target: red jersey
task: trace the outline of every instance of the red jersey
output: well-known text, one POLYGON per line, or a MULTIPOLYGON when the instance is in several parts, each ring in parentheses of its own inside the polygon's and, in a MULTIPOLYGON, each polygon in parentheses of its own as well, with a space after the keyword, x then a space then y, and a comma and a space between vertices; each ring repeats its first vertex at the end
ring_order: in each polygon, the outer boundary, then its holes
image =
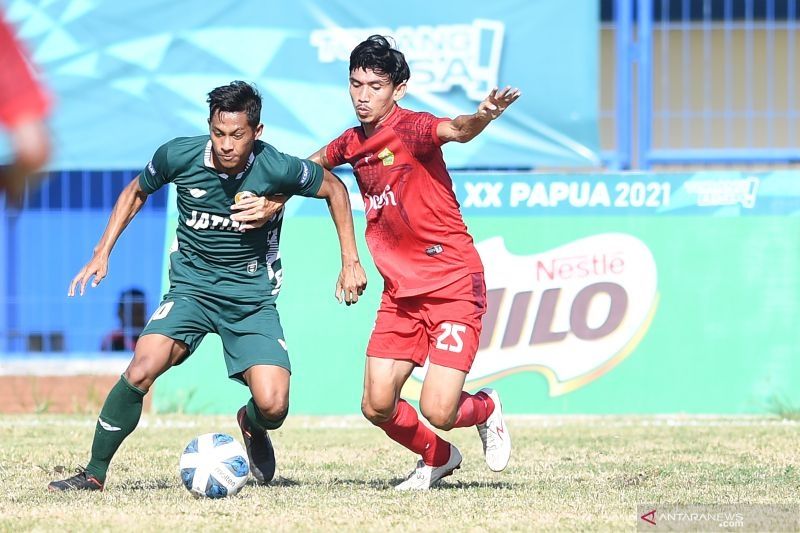
POLYGON ((443 143, 436 133, 437 124, 446 120, 427 113, 415 112, 397 107, 367 138, 361 126, 349 129, 327 146, 326 157, 331 165, 351 164, 364 201, 367 224, 366 239, 376 265, 384 279, 386 292, 400 298, 422 294, 436 290, 472 273, 483 272, 483 266, 465 225, 453 189, 452 180, 446 169, 441 148, 443 143))
POLYGON ((0 70, 0 123, 7 127, 12 127, 27 119, 42 118, 48 110, 49 102, 47 95, 38 83, 23 53, 10 28, 4 21, 0 11, 0 70))

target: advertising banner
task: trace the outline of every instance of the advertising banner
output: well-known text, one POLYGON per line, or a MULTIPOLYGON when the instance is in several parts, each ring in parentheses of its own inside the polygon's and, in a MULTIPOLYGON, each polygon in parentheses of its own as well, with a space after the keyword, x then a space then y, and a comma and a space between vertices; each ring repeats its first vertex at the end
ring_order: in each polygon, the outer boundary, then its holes
MULTIPOLYGON (((675 174, 602 174, 454 173, 455 190, 486 269, 488 303, 478 355, 466 384, 471 391, 487 385, 500 389, 507 411, 519 413, 763 413, 800 406, 800 361, 796 356, 800 333, 795 320, 800 308, 800 175, 788 171, 760 173, 719 172, 675 174)), ((285 285, 278 302, 293 364, 292 413, 359 413, 365 350, 383 284, 362 244, 362 260, 370 266, 368 292, 356 306, 337 305, 332 295, 339 266, 337 237, 323 201, 291 199, 281 241, 285 285)), ((155 408, 230 413, 248 397, 245 388, 227 381, 217 339, 207 341, 190 361, 159 379, 154 402, 155 408)), ((403 393, 408 399, 418 398, 425 367, 414 372, 403 393)), ((358 232, 363 232, 363 209, 370 204, 351 187, 358 232)), ((441 342, 458 342, 450 333, 441 342)))
POLYGON ((356 123, 348 92, 349 53, 357 43, 374 33, 392 36, 410 64, 411 77, 403 106, 447 117, 472 113, 495 85, 520 87, 524 95, 515 105, 515 110, 476 140, 453 149, 447 162, 457 168, 599 167, 598 112, 598 66, 599 24, 598 3, 593 0, 495 1, 490 8, 476 0, 440 1, 410 0, 385 8, 364 0, 310 0, 299 2, 220 0, 211 5, 195 0, 120 2, 10 0, 5 15, 17 28, 58 101, 52 121, 56 152, 52 169, 137 169, 147 162, 157 147, 172 138, 207 133, 207 92, 238 78, 256 84, 264 98, 265 139, 284 152, 304 158, 356 123))

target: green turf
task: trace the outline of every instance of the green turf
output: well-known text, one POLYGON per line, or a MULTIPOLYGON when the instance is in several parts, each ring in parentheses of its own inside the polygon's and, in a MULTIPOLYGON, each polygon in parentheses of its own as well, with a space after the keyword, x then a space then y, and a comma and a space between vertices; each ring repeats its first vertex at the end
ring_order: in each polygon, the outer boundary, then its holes
POLYGON ((56 494, 45 491, 48 481, 66 476, 55 471, 86 463, 94 421, 87 416, 0 416, 0 471, 4 486, 0 500, 0 530, 119 530, 166 531, 257 530, 448 531, 475 530, 633 530, 638 503, 685 503, 718 504, 771 503, 800 504, 800 456, 797 452, 800 423, 769 418, 627 417, 538 417, 509 419, 515 450, 507 471, 497 474, 486 469, 476 431, 470 427, 449 433, 465 458, 461 469, 438 489, 425 493, 397 493, 390 489, 413 465, 416 458, 387 439, 381 431, 354 417, 319 418, 293 417, 274 436, 279 468, 276 485, 265 487, 248 484, 238 496, 222 500, 196 500, 181 486, 177 465, 181 450, 192 437, 210 431, 226 431, 239 438, 233 417, 145 416, 139 428, 126 442, 112 465, 105 493, 56 494))

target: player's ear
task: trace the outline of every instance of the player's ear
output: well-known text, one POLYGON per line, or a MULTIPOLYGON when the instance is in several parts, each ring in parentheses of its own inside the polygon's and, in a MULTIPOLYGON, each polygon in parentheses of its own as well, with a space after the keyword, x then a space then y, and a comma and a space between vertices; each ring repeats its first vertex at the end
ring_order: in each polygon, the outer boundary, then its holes
POLYGON ((403 82, 395 87, 393 93, 393 100, 396 102, 403 98, 406 92, 407 87, 407 83, 403 82))
POLYGON ((263 132, 263 123, 259 123, 257 127, 255 128, 255 132, 254 139, 257 140, 260 138, 263 132))

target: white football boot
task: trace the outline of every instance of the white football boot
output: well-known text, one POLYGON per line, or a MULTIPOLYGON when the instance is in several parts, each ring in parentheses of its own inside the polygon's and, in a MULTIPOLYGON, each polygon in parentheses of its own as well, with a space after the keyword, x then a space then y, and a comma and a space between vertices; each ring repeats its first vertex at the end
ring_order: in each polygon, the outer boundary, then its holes
POLYGON ((476 425, 479 434, 482 441, 486 462, 488 466, 492 471, 499 472, 506 468, 510 458, 511 452, 511 438, 502 415, 502 409, 500 399, 496 390, 489 388, 485 388, 480 391, 484 393, 491 398, 494 404, 494 410, 485 423, 476 425))
POLYGON ((403 491, 420 490, 427 490, 439 483, 441 479, 452 474, 455 470, 459 468, 462 461, 462 457, 458 449, 450 443, 450 456, 448 461, 444 465, 437 467, 426 465, 423 460, 419 460, 415 469, 409 475, 405 481, 395 486, 395 490, 403 491))

